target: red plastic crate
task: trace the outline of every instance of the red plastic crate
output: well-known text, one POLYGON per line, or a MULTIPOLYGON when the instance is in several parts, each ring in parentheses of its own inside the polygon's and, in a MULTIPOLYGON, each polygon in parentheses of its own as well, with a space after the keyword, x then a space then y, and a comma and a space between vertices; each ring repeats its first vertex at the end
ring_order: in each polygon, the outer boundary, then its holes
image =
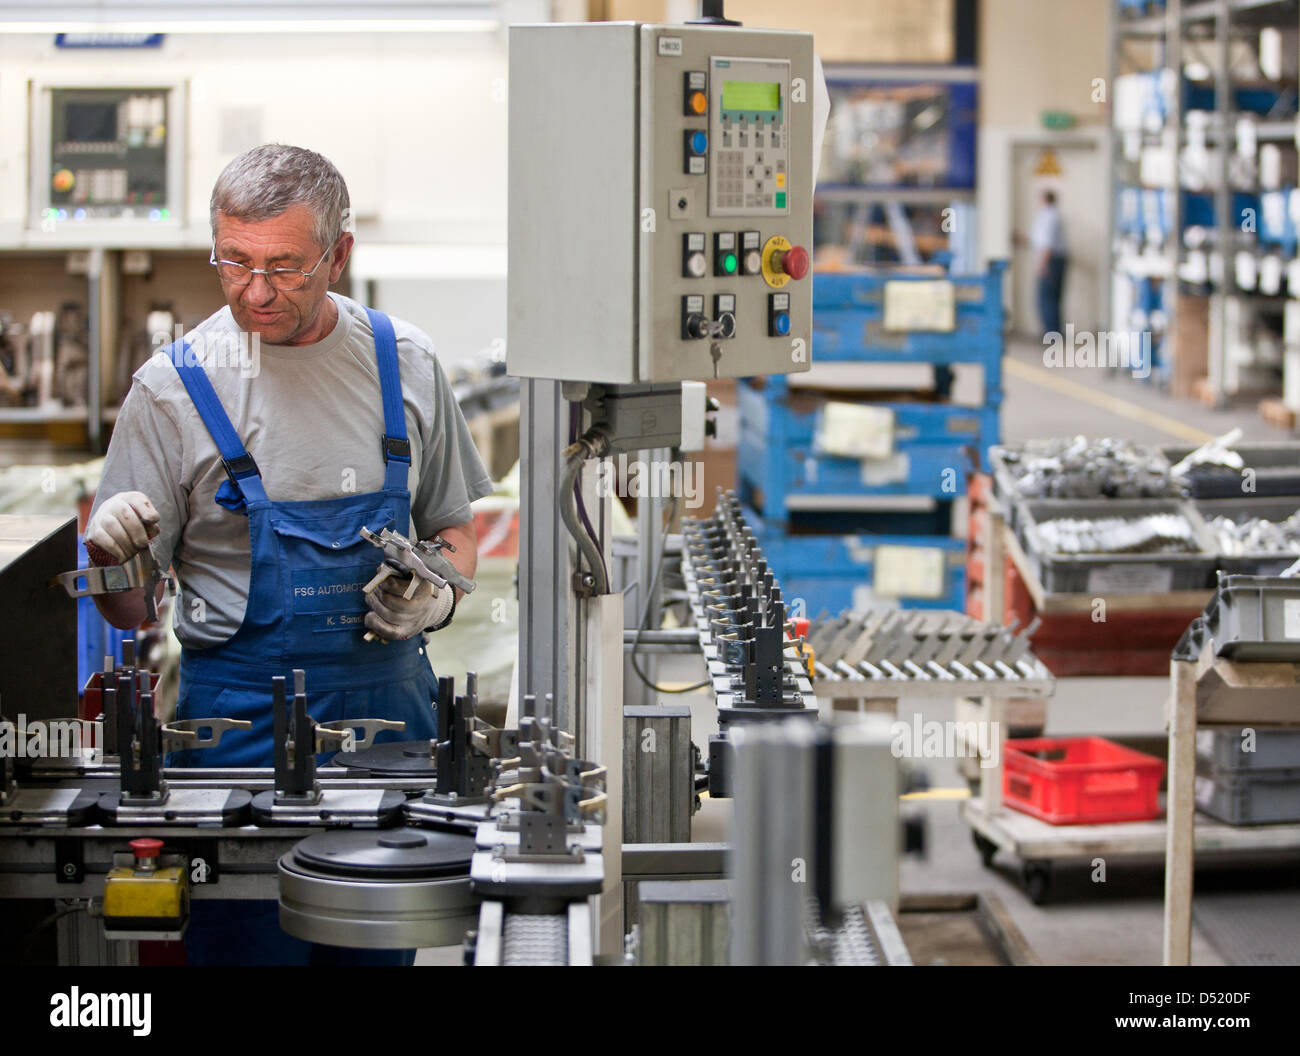
MULTIPOLYGON (((80 705, 80 717, 86 721, 94 721, 99 718, 102 711, 103 671, 94 671, 90 676, 83 690, 80 705)), ((156 694, 161 675, 157 672, 150 672, 150 683, 152 691, 156 694)))
POLYGON ((1005 804, 1052 824, 1094 824, 1152 819, 1159 816, 1158 791, 1165 769, 1164 761, 1099 737, 1014 739, 1005 742, 1003 790, 1005 804))

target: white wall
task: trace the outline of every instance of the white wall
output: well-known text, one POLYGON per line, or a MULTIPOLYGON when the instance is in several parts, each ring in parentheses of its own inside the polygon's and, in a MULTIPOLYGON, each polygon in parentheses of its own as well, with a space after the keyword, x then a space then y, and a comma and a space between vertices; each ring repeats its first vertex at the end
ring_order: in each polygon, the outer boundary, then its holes
MULTIPOLYGON (((1106 107, 1092 99, 1093 79, 1108 76, 1107 20, 1109 0, 981 0, 979 35, 980 59, 980 118, 977 175, 981 254, 985 260, 1010 257, 1014 213, 1009 190, 1013 186, 1011 144, 1020 139, 1046 137, 1040 118, 1043 111, 1060 110, 1074 114, 1079 123, 1072 137, 1100 144, 1105 139, 1106 107)), ((1093 190, 1093 207, 1100 214, 1107 208, 1108 181, 1102 179, 1093 190)))
POLYGON ((392 242, 504 242, 506 209, 506 46, 501 33, 358 33, 168 35, 158 50, 57 50, 50 35, 6 34, 0 41, 0 246, 14 246, 26 221, 29 163, 27 152, 27 81, 67 76, 79 79, 188 78, 190 88, 188 142, 187 243, 207 244, 207 198, 219 169, 243 148, 259 141, 281 141, 309 147, 331 157, 348 182, 361 233, 392 242))

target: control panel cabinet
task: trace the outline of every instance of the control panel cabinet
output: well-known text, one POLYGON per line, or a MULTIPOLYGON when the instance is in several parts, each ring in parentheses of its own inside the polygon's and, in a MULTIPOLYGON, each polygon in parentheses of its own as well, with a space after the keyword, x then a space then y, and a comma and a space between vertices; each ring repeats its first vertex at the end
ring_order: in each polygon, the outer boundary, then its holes
POLYGON ((619 384, 789 373, 809 369, 811 312, 813 41, 807 33, 706 26, 608 23, 512 27, 510 32, 508 366, 513 375, 619 384))

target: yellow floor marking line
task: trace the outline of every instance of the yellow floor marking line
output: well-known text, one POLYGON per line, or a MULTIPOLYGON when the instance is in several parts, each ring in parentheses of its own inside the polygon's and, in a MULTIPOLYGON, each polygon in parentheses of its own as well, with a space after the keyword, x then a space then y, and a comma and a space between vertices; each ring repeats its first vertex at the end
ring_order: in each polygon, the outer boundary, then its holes
POLYGON ((970 788, 935 788, 917 792, 904 794, 899 797, 903 801, 922 800, 963 800, 971 798, 970 788))
POLYGON ((1048 370, 1005 357, 1004 368, 1008 374, 1042 387, 1049 388, 1078 400, 1139 421, 1179 439, 1198 445, 1213 439, 1214 435, 1111 394, 1100 392, 1048 370))

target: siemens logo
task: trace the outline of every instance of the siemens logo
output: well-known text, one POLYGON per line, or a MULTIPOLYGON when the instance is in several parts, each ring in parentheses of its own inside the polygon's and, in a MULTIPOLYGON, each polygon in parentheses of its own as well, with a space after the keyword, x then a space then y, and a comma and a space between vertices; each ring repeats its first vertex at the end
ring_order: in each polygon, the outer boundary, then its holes
POLYGON ((131 1028, 133 1035, 138 1037, 149 1036, 151 1029, 151 994, 127 994, 80 993, 79 987, 73 986, 70 993, 57 993, 51 996, 50 1024, 54 1027, 86 1028, 91 1027, 116 1028, 131 1028))

